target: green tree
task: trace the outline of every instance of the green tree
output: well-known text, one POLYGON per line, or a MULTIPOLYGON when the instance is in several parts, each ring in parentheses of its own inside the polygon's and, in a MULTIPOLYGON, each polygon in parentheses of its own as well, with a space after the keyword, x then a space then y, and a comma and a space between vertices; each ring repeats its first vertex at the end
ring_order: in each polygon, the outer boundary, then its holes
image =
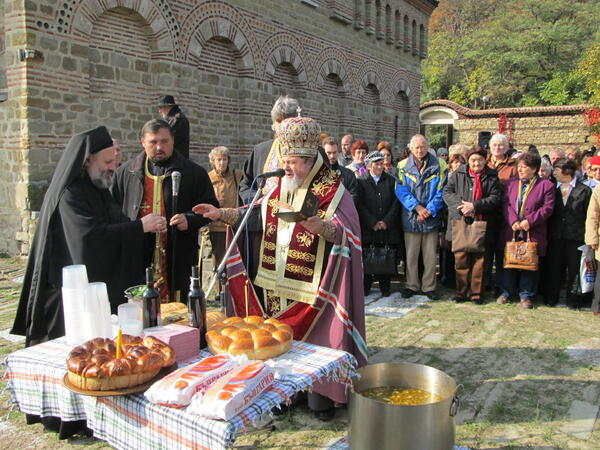
POLYGON ((583 75, 576 70, 581 56, 593 42, 600 18, 600 10, 596 0, 509 0, 501 2, 462 0, 442 0, 430 23, 430 41, 429 58, 423 63, 423 101, 438 98, 463 98, 467 106, 478 107, 483 94, 490 97, 492 106, 512 106, 575 103, 584 101, 592 95, 583 75))
POLYGON ((594 43, 583 55, 580 61, 576 72, 583 80, 585 93, 588 97, 590 102, 597 107, 600 108, 600 32, 598 32, 594 43))

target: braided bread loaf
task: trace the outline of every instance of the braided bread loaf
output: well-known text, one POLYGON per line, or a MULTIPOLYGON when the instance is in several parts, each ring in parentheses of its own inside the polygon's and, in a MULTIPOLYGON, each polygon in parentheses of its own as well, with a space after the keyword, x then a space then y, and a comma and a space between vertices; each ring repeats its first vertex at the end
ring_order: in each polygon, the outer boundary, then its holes
POLYGON ((142 384, 152 379, 164 367, 169 367, 175 363, 175 353, 170 347, 154 337, 141 338, 136 336, 122 335, 121 358, 116 359, 116 348, 115 343, 112 339, 97 338, 90 340, 72 350, 67 358, 68 380, 74 386, 83 390, 97 391, 121 389, 142 384))
POLYGON ((246 355, 250 360, 271 358, 287 352, 291 347, 293 336, 293 332, 290 326, 272 318, 266 320, 259 316, 249 316, 244 318, 236 317, 231 317, 210 327, 206 334, 206 338, 209 350, 214 354, 220 354, 225 353, 233 355, 246 355))

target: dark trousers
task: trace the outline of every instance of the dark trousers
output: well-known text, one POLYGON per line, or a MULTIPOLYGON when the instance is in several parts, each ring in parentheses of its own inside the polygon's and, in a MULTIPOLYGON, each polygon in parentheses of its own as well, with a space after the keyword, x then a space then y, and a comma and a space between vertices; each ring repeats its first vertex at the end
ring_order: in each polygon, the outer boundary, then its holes
POLYGON ((391 275, 376 275, 364 274, 364 290, 367 294, 370 290, 374 278, 379 282, 380 291, 384 294, 389 294, 391 286, 391 275))
POLYGON ((558 303, 561 285, 566 273, 566 283, 567 305, 572 306, 579 302, 577 295, 572 292, 573 284, 576 277, 579 271, 581 252, 577 248, 584 243, 580 241, 566 240, 561 239, 559 240, 550 240, 548 244, 548 250, 545 258, 544 279, 542 282, 544 299, 546 304, 553 306, 558 303))
POLYGON ((600 277, 597 272, 594 287, 594 294, 593 301, 591 307, 591 311, 594 312, 600 312, 600 277))
POLYGON ((515 298, 518 294, 518 299, 527 299, 531 300, 537 293, 539 273, 538 271, 531 271, 516 269, 503 269, 500 287, 503 296, 515 298))
POLYGON ((226 231, 211 231, 209 235, 211 243, 213 256, 214 256, 214 266, 216 269, 221 262, 225 253, 226 235, 226 231))
POLYGON ((466 298, 470 289, 470 296, 472 300, 480 300, 484 290, 484 264, 485 260, 484 253, 454 252, 456 279, 456 288, 458 296, 466 298))
POLYGON ((439 254, 440 279, 440 283, 444 286, 450 288, 456 288, 455 258, 455 256, 450 247, 450 243, 447 243, 449 246, 444 248, 440 247, 439 254))
POLYGON ((309 392, 307 396, 307 403, 309 408, 313 411, 322 411, 327 410, 334 407, 334 402, 329 398, 315 392, 309 392))
POLYGON ((489 244, 486 244, 485 255, 485 285, 487 289, 491 289, 500 287, 502 277, 504 258, 504 244, 499 243, 500 235, 496 234, 494 241, 489 244), (493 270, 495 265, 495 277, 493 270))

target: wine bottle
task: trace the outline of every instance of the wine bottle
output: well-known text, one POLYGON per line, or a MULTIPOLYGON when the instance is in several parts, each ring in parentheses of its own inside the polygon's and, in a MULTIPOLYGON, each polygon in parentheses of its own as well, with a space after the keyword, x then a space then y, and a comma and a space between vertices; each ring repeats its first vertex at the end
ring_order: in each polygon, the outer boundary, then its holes
POLYGON ((154 287, 153 272, 151 266, 146 269, 146 288, 142 295, 144 307, 144 319, 148 318, 148 323, 143 324, 145 328, 149 327, 153 327, 161 325, 161 318, 160 305, 161 305, 159 292, 154 287))
POLYGON ((190 279, 190 288, 188 296, 188 303, 189 325, 191 327, 197 328, 199 330, 200 338, 200 349, 207 347, 205 336, 206 330, 206 306, 205 295, 200 286, 198 271, 198 267, 194 265, 192 268, 192 273, 190 279))

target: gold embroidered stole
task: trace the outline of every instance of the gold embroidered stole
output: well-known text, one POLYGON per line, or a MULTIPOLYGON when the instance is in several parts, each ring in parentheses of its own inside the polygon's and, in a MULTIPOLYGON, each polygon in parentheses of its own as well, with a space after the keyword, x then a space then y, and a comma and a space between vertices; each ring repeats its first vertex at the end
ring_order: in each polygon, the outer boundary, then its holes
MULTIPOLYGON (((259 265, 254 284, 272 292, 268 295, 286 299, 294 300, 310 304, 314 304, 321 277, 324 261, 325 239, 311 233, 298 223, 288 223, 274 215, 278 210, 281 184, 279 179, 278 184, 261 206, 263 226, 263 238, 261 242, 259 265)), ((324 164, 319 153, 312 169, 304 183, 298 190, 291 205, 295 211, 301 209, 308 188, 319 200, 319 209, 317 214, 324 220, 331 220, 345 190, 338 176, 324 164)))
MULTIPOLYGON (((274 171, 283 167, 283 161, 280 152, 279 140, 275 138, 272 144, 268 155, 265 161, 263 169, 263 173, 274 171)), ((278 178, 274 177, 271 177, 266 179, 265 185, 262 190, 263 195, 264 195, 276 186, 278 182, 278 178)))
MULTIPOLYGON (((140 218, 152 213, 166 217, 163 193, 163 185, 166 175, 157 176, 151 174, 148 168, 148 159, 146 158, 145 163, 144 184, 144 188, 139 217, 140 218)), ((167 233, 157 233, 153 262, 155 280, 161 299, 168 299, 169 295, 168 281, 168 267, 166 250, 167 248, 167 233)))

